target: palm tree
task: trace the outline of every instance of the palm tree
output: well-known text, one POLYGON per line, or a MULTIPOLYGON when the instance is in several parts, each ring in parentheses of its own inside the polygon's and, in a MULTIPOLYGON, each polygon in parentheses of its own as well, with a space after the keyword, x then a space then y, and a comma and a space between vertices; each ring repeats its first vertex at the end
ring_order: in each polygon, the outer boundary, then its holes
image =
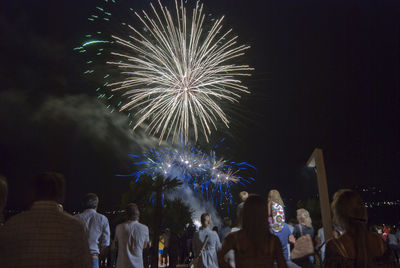
POLYGON ((165 179, 160 177, 153 178, 152 188, 155 195, 155 207, 153 216, 153 220, 152 229, 153 229, 152 244, 153 245, 151 255, 151 267, 158 267, 158 250, 159 238, 161 234, 161 229, 163 214, 163 208, 162 203, 163 197, 163 193, 174 189, 182 184, 182 183, 175 179, 165 179))
MULTIPOLYGON (((157 267, 158 263, 158 250, 159 238, 161 234, 161 227, 163 223, 163 194, 178 187, 183 184, 176 179, 166 179, 162 177, 145 177, 143 176, 140 182, 131 182, 128 193, 127 192, 122 195, 121 206, 124 207, 131 202, 135 202, 138 206, 141 212, 141 221, 150 226, 152 237, 152 242, 151 263, 152 267, 157 267)), ((173 201, 169 203, 174 207, 167 209, 170 212, 175 209, 185 217, 178 217, 174 220, 183 221, 185 222, 175 222, 176 225, 174 228, 177 233, 181 232, 181 230, 177 230, 176 227, 183 229, 186 223, 190 223, 191 219, 191 212, 188 207, 183 205, 182 201, 173 201)), ((170 218, 166 223, 173 222, 170 218)))

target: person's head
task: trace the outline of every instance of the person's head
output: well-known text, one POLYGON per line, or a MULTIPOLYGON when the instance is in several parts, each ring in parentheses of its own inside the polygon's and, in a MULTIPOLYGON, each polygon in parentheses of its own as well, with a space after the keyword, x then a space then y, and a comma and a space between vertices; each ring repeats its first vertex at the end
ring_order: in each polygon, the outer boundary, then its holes
POLYGON ((208 213, 203 213, 201 216, 201 222, 202 226, 206 228, 210 226, 211 224, 211 215, 208 213))
POLYGON ((355 244, 356 254, 356 267, 366 267, 368 262, 368 256, 366 244, 367 238, 367 212, 360 196, 356 191, 346 189, 342 189, 334 194, 333 201, 331 205, 335 224, 343 228, 346 234, 350 236, 355 244))
POLYGON ((64 200, 65 188, 65 179, 63 175, 59 173, 55 172, 43 172, 38 175, 34 178, 32 187, 33 189, 33 201, 54 201, 61 204, 64 200))
POLYGON ((247 199, 243 207, 242 228, 245 232, 249 238, 256 250, 257 254, 262 254, 264 248, 267 241, 271 236, 269 229, 268 218, 268 212, 267 203, 265 199, 259 195, 255 195, 251 194, 247 199))
POLYGON ((300 225, 301 224, 302 224, 308 227, 312 227, 312 221, 309 212, 305 209, 303 208, 296 210, 297 214, 297 219, 300 225))
POLYGON ((8 185, 5 177, 4 177, 0 175, 0 213, 2 212, 6 204, 8 192, 8 185))
POLYGON ((211 229, 214 231, 218 233, 218 228, 219 227, 215 226, 211 229))
POLYGON ((274 189, 272 190, 270 190, 268 194, 268 202, 272 202, 270 201, 277 203, 282 206, 284 206, 284 203, 282 199, 278 190, 274 189))
POLYGON ((223 225, 227 227, 230 227, 232 224, 232 222, 230 218, 228 217, 224 217, 223 221, 223 225))
POLYGON ((139 220, 140 213, 138 207, 135 203, 129 203, 126 208, 126 214, 127 220, 131 221, 135 221, 139 220))
POLYGON ((352 190, 343 189, 338 191, 334 194, 333 201, 331 205, 332 209, 334 222, 341 227, 347 232, 355 222, 360 222, 367 223, 367 211, 358 193, 352 190))
POLYGON ((241 191, 239 194, 240 200, 243 202, 245 202, 249 195, 248 192, 244 191, 241 191))
POLYGON ((97 195, 93 193, 87 193, 84 198, 83 201, 83 208, 86 209, 97 209, 98 207, 99 199, 97 195))

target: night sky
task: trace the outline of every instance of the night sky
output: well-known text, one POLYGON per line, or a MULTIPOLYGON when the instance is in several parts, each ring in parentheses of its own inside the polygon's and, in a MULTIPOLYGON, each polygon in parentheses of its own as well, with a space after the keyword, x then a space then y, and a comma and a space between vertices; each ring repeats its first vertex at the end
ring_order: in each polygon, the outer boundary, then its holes
MULTIPOLYGON (((400 1, 320 1, 298 0, 276 1, 204 0, 206 11, 218 16, 226 15, 225 25, 233 28, 240 37, 240 42, 251 45, 244 61, 256 69, 246 83, 253 93, 241 101, 242 116, 234 116, 231 129, 220 129, 216 139, 226 136, 229 147, 226 157, 236 161, 247 161, 258 167, 256 182, 247 187, 248 191, 266 195, 271 187, 278 188, 285 199, 302 199, 317 194, 317 188, 314 174, 304 166, 315 147, 321 147, 324 152, 330 195, 339 188, 357 185, 377 185, 395 197, 399 197, 400 137, 400 1)), ((131 136, 125 116, 116 113, 110 114, 96 96, 96 82, 84 75, 84 58, 72 49, 81 44, 90 28, 88 17, 99 1, 4 0, 0 9, 1 56, 0 75, 0 173, 8 177, 10 190, 9 207, 20 208, 27 205, 28 181, 36 174, 45 170, 61 171, 68 180, 66 208, 76 209, 84 193, 97 192, 106 208, 119 205, 120 194, 127 190, 128 180, 115 177, 115 174, 133 172, 128 153, 137 153, 153 140, 138 133, 131 136)), ((136 9, 148 8, 148 0, 123 1, 136 9)), ((133 16, 129 22, 136 24, 133 16)))

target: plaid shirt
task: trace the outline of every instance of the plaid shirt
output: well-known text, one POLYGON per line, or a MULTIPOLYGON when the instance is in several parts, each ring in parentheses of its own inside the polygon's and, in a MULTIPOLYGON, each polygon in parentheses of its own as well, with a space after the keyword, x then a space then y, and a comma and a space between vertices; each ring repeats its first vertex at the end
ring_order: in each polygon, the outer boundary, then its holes
POLYGON ((76 219, 70 215, 59 210, 56 202, 50 201, 36 201, 30 210, 16 215, 7 221, 5 225, 0 229, 0 257, 1 267, 39 267, 43 268, 50 267, 90 267, 91 263, 86 236, 82 224, 76 219))

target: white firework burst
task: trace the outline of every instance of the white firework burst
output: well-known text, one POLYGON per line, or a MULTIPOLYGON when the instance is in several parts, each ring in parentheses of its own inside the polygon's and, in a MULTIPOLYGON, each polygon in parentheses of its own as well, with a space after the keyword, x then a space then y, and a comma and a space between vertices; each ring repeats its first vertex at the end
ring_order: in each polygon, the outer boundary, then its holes
POLYGON ((144 28, 142 32, 129 25, 132 34, 126 39, 116 36, 112 36, 118 44, 123 46, 123 52, 111 52, 119 59, 108 63, 117 66, 125 79, 109 84, 113 91, 122 90, 128 101, 120 110, 133 110, 136 116, 136 121, 133 129, 144 123, 149 134, 159 136, 160 141, 172 138, 173 142, 179 139, 187 142, 192 129, 196 141, 201 131, 207 140, 213 129, 217 129, 217 121, 222 121, 225 126, 229 128, 229 121, 226 114, 221 107, 222 101, 237 103, 242 93, 249 93, 248 88, 240 83, 240 76, 250 76, 249 71, 254 70, 247 65, 239 65, 232 63, 236 58, 242 56, 249 46, 237 45, 237 36, 232 36, 232 29, 221 34, 223 17, 217 19, 209 29, 205 29, 205 15, 203 11, 203 5, 197 2, 192 14, 191 19, 187 17, 186 9, 181 0, 180 5, 175 1, 175 15, 159 2, 159 11, 151 4, 153 18, 144 11, 142 15, 135 13, 143 24, 144 28))

